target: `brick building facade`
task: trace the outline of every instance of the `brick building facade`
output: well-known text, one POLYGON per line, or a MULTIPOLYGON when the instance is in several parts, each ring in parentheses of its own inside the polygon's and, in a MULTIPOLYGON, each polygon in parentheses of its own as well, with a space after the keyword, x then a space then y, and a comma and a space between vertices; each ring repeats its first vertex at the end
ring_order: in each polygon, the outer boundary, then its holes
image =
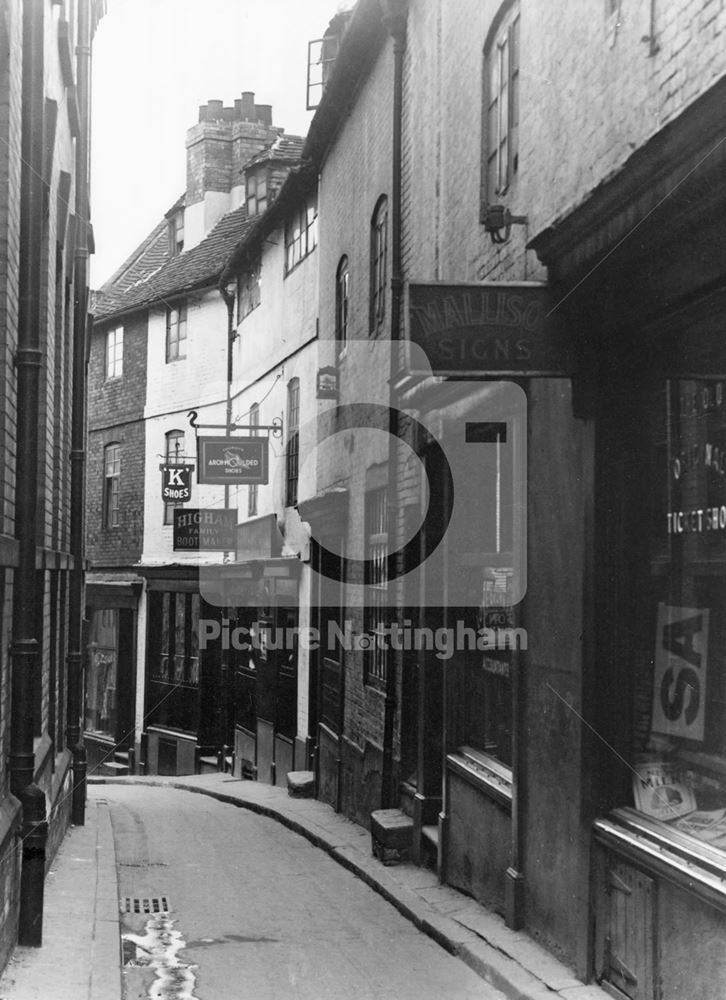
POLYGON ((87 262, 90 240, 87 169, 90 89, 90 43, 105 6, 90 0, 72 6, 36 0, 8 0, 0 12, 0 517, 0 568, 3 594, 0 616, 0 737, 4 763, 0 777, 0 875, 4 905, 0 922, 0 965, 4 965, 15 942, 41 944, 43 921, 43 877, 69 824, 83 822, 85 792, 83 751, 80 744, 83 556, 81 534, 85 339, 87 316, 87 262))
MULTIPOLYGON (((210 101, 189 137, 190 189, 166 218, 189 236, 186 251, 127 287, 117 278, 98 314, 98 353, 116 324, 146 316, 147 359, 144 533, 136 639, 136 749, 153 770, 199 766, 188 749, 235 746, 235 773, 282 784, 286 768, 311 767, 317 797, 372 828, 385 851, 385 807, 409 833, 411 856, 558 954, 579 978, 634 1000, 721 996, 726 975, 719 941, 724 921, 724 787, 723 462, 724 355, 719 326, 724 297, 723 214, 724 5, 711 0, 664 6, 612 2, 360 0, 351 13, 331 20, 320 100, 301 154, 305 167, 286 178, 271 209, 252 165, 234 175, 236 111, 210 101), (184 687, 190 677, 153 675, 152 659, 177 654, 150 641, 199 588, 205 561, 171 555, 169 524, 161 526, 155 464, 168 435, 181 431, 186 408, 200 401, 198 423, 225 423, 223 314, 217 284, 241 305, 226 330, 233 343, 232 413, 242 427, 254 407, 290 420, 289 387, 297 378, 308 416, 293 449, 307 478, 293 500, 279 479, 258 491, 232 487, 225 499, 238 515, 236 560, 207 562, 211 580, 231 579, 250 599, 226 604, 228 620, 252 628, 285 621, 317 629, 318 646, 208 654, 205 730, 158 719, 149 727, 139 665, 155 684, 184 687), (183 297, 190 331, 213 313, 216 338, 206 340, 208 382, 199 396, 186 377, 170 378, 164 340, 183 297), (302 394, 316 366, 337 384, 337 397, 302 394), (166 367, 163 393, 149 394, 154 358, 166 367), (305 264, 294 257, 315 223, 315 252, 305 264), (394 644, 392 625, 414 641, 394 644), (306 214, 317 184, 317 214, 306 214)), ((219 489, 196 487, 193 503, 220 503, 219 489)), ((94 488, 103 475, 98 438, 94 488)), ((281 474, 289 478, 289 438, 281 474)))
MULTIPOLYGON (((316 539, 334 522, 333 501, 347 498, 339 526, 350 554, 359 557, 386 534, 400 547, 424 518, 433 540, 421 539, 424 570, 386 585, 389 618, 433 628, 461 627, 462 642, 441 658, 425 648, 390 650, 384 665, 347 650, 321 698, 341 698, 340 713, 318 727, 316 761, 319 795, 359 820, 383 804, 411 817, 413 857, 436 863, 442 879, 479 899, 562 957, 584 981, 595 979, 628 997, 718 996, 726 971, 708 944, 723 932, 724 898, 711 890, 725 869, 715 849, 724 802, 720 733, 723 648, 718 638, 721 561, 718 441, 724 358, 715 332, 725 277, 717 230, 725 206, 714 179, 720 169, 723 132, 712 116, 723 92, 723 8, 703 2, 677 7, 526 2, 381 4, 361 0, 353 12, 303 151, 320 169, 320 353, 336 345, 340 262, 349 266, 348 338, 374 342, 398 334, 424 344, 439 375, 477 381, 433 383, 403 369, 394 380, 398 432, 421 458, 356 448, 343 434, 317 461, 317 497, 306 513, 316 539), (389 312, 376 325, 376 209, 386 197, 389 312), (472 648, 468 634, 497 620, 519 629, 527 644, 492 652, 472 648), (464 481, 456 481, 454 433, 463 423, 497 452, 471 452, 464 481), (438 541, 437 519, 447 512, 446 464, 467 515, 438 541), (511 340, 528 295, 545 297, 547 321, 511 340), (387 526, 370 539, 366 507, 383 489, 388 503, 387 526), (412 417, 434 428, 448 462, 416 440, 412 417), (479 574, 479 601, 469 601, 459 584, 479 574), (661 811, 644 790, 665 785, 661 811), (526 450, 526 489, 514 473, 526 450), (498 406, 503 436, 490 439, 498 406), (519 388, 498 399, 496 382, 519 388), (399 331, 394 309, 402 286, 399 331)), ((377 399, 387 368, 356 365, 338 351, 339 400, 377 399)), ((354 566, 344 586, 343 616, 375 635, 371 614, 357 611, 354 566)))

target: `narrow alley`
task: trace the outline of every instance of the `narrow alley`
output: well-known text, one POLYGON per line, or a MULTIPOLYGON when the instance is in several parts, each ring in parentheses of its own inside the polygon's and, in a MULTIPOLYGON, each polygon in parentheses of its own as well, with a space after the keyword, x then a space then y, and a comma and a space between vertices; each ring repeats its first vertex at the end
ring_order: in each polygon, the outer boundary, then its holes
POLYGON ((292 997, 313 1000, 354 996, 363 1000, 426 1000, 490 998, 498 996, 469 969, 416 929, 387 902, 315 846, 272 820, 190 792, 154 787, 110 785, 94 788, 92 793, 108 800, 112 822, 122 904, 128 899, 132 912, 122 914, 124 970, 127 1000, 156 996, 151 987, 160 980, 168 985, 157 994, 165 998, 192 997, 208 1000, 269 1000, 292 997), (139 909, 169 906, 147 914, 133 912, 133 900, 140 900, 139 909))

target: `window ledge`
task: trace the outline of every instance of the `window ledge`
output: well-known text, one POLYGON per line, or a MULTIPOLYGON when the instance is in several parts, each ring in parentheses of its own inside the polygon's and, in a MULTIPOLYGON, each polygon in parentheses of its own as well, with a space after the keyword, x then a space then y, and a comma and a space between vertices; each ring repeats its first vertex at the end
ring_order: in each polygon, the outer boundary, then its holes
POLYGON ((659 822, 642 815, 631 808, 614 809, 609 818, 596 820, 593 826, 595 841, 635 863, 645 867, 683 889, 705 899, 726 913, 726 853, 721 852, 659 822))
POLYGON ((465 746, 446 756, 447 767, 470 784, 480 789, 509 810, 512 805, 512 776, 511 769, 485 754, 470 747, 465 746))

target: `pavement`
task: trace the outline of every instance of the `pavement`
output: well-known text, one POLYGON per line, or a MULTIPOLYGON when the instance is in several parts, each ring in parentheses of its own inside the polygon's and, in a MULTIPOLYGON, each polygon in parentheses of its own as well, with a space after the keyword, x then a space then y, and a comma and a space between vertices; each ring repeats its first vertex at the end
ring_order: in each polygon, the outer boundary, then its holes
POLYGON ((45 882, 42 948, 17 946, 0 980, 0 1000, 118 1000, 121 996, 121 972, 118 886, 113 837, 108 805, 89 797, 86 809, 85 826, 72 828, 60 846, 45 882))
MULTIPOLYGON (((89 778, 89 785, 133 784, 182 789, 211 797, 277 820, 321 849, 379 893, 418 928, 465 963, 485 981, 512 1000, 608 1000, 601 988, 580 983, 568 969, 527 935, 507 928, 501 918, 452 888, 440 884, 435 873, 408 863, 386 866, 372 856, 369 832, 315 799, 289 797, 286 790, 220 773, 170 778, 150 777, 89 778)), ((48 985, 52 981, 52 1000, 120 1000, 121 974, 118 884, 110 819, 107 804, 91 792, 88 801, 85 827, 72 828, 60 849, 46 883, 43 948, 17 948, 0 981, 0 1000, 50 1000, 48 985)))

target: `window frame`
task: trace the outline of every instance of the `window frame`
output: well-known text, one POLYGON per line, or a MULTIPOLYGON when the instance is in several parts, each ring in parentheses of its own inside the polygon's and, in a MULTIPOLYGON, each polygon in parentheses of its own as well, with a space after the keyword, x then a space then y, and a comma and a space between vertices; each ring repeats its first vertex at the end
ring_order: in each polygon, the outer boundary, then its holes
POLYGON ((123 326, 118 326, 106 331, 105 346, 105 376, 106 380, 121 378, 123 374, 123 360, 124 330, 123 326))
POLYGON ((184 246, 184 211, 181 210, 174 213, 170 219, 168 225, 169 253, 172 258, 178 256, 183 252, 184 246))
POLYGON ((371 218, 370 245, 370 284, 369 307, 369 327, 371 335, 377 335, 385 322, 387 309, 388 259, 388 198, 383 194, 378 200, 371 218))
POLYGON ((261 303, 261 262, 258 258, 256 262, 239 275, 238 279, 237 312, 237 322, 239 323, 254 311, 261 303))
POLYGON ((288 382, 287 391, 287 440, 285 454, 285 507, 295 506, 298 501, 299 471, 299 428, 300 406, 300 378, 294 377, 288 382))
POLYGON ((166 336, 165 340, 166 348, 165 360, 167 364, 186 359, 187 327, 187 305, 185 301, 166 308, 166 336), (177 335, 172 335, 175 330, 177 335))
MULTIPOLYGON (((184 460, 185 433, 182 429, 176 428, 165 433, 165 463, 168 465, 184 465, 184 460), (181 441, 182 445, 181 450, 175 448, 175 455, 172 456, 170 447, 173 440, 175 442, 181 441)), ((173 512, 175 508, 183 507, 183 503, 179 501, 164 501, 163 526, 169 526, 173 525, 173 512)))
POLYGON ((103 458, 104 466, 103 497, 103 504, 102 508, 104 529, 113 529, 120 526, 120 484, 121 462, 121 446, 119 442, 110 442, 104 446, 103 458))
POLYGON ((249 171, 245 179, 245 201, 248 219, 263 214, 267 209, 269 194, 269 180, 267 168, 257 169, 249 171))
POLYGON ((509 192, 519 172, 519 117, 521 16, 519 0, 508 0, 502 6, 491 27, 484 46, 483 155, 483 200, 485 204, 495 203, 509 192))
POLYGON ((315 195, 306 200, 304 205, 295 210, 292 216, 286 220, 285 229, 285 276, 292 272, 317 246, 317 199, 315 195))
POLYGON ((340 260, 336 272, 335 297, 335 334, 338 358, 343 356, 347 350, 349 326, 350 278, 349 260, 347 255, 343 255, 340 260))
POLYGON ((386 687, 389 665, 389 644, 387 638, 390 614, 388 608, 388 579, 387 575, 389 544, 388 503, 388 487, 384 485, 367 491, 365 497, 365 586, 366 600, 364 614, 364 632, 372 639, 364 654, 364 684, 382 690, 386 687))

